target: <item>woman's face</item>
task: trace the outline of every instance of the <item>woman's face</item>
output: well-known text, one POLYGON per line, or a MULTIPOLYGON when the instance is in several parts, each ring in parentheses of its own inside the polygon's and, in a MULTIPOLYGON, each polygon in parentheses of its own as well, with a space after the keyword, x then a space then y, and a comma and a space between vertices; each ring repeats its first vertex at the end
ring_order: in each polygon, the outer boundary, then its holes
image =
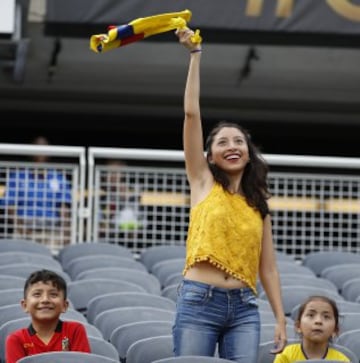
POLYGON ((221 169, 228 173, 238 172, 243 170, 249 161, 249 150, 245 135, 238 129, 234 127, 223 127, 214 137, 211 147, 211 154, 209 157, 209 162, 217 165, 221 169))

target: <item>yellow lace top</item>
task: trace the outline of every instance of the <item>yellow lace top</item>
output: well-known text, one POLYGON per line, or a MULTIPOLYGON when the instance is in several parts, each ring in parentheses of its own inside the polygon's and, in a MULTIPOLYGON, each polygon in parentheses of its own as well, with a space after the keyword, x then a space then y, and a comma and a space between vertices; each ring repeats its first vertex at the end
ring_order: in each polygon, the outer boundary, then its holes
POLYGON ((248 205, 245 198, 238 194, 232 194, 224 190, 220 183, 215 183, 208 196, 202 201, 191 209, 190 214, 189 229, 187 239, 187 249, 184 273, 197 262, 207 261, 237 279, 244 281, 256 293, 256 285, 261 248, 263 229, 263 221, 259 212, 248 205))

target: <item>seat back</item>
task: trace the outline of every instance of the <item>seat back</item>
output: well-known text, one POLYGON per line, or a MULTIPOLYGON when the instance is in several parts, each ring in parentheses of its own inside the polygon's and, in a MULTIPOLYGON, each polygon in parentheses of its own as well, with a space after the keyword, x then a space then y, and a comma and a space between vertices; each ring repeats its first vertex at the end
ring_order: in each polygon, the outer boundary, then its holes
POLYGON ((76 279, 79 280, 84 279, 99 278, 120 279, 129 282, 137 284, 144 288, 148 292, 152 294, 160 295, 161 291, 160 281, 153 275, 146 271, 137 270, 135 273, 133 268, 107 267, 103 267, 101 268, 96 268, 84 271, 79 274, 76 279))
POLYGON ((177 246, 173 245, 158 245, 154 246, 146 248, 148 249, 143 250, 140 256, 140 260, 146 267, 149 272, 152 272, 152 267, 158 262, 175 258, 185 258, 186 253, 186 249, 184 245, 177 246))
POLYGON ((91 337, 88 337, 91 350, 91 353, 110 358, 116 361, 119 361, 119 355, 114 345, 104 339, 90 336, 91 337))
POLYGON ((49 352, 25 357, 19 360, 17 363, 70 363, 68 362, 75 363, 118 363, 120 360, 115 360, 107 357, 92 353, 74 352, 60 351, 62 352, 49 352))
POLYGON ((24 317, 8 321, 0 326, 0 362, 5 362, 5 347, 6 337, 11 333, 16 330, 29 326, 31 320, 29 316, 24 317))
POLYGON ((68 297, 72 302, 76 310, 80 311, 86 315, 87 304, 93 297, 101 295, 106 293, 117 292, 126 292, 124 291, 133 292, 146 292, 145 289, 138 285, 125 281, 108 279, 94 278, 84 280, 72 281, 68 283, 68 297))
POLYGON ((26 280, 25 278, 20 276, 16 276, 1 274, 0 277, 0 291, 6 289, 15 289, 13 288, 23 289, 26 280))
POLYGON ((146 271, 145 266, 140 263, 133 258, 124 257, 120 256, 112 256, 104 254, 95 255, 78 257, 72 260, 71 261, 64 270, 68 273, 73 280, 77 279, 79 274, 84 271, 93 269, 97 268, 108 267, 133 268, 131 269, 146 271))
POLYGON ((125 307, 146 306, 150 307, 159 308, 171 311, 175 311, 176 306, 173 301, 165 297, 158 295, 150 294, 146 292, 133 292, 119 292, 100 295, 93 298, 88 302, 87 307, 87 320, 90 322, 94 322, 95 317, 100 313, 106 310, 117 308, 125 307))
POLYGON ((105 339, 109 340, 114 330, 122 325, 134 322, 154 320, 167 321, 173 322, 175 318, 175 312, 163 309, 161 309, 150 307, 136 306, 134 307, 130 307, 116 308, 104 311, 97 316, 94 321, 94 325, 101 331, 105 339))
POLYGON ((303 257, 302 265, 308 267, 318 276, 320 276, 323 270, 329 266, 333 266, 337 264, 351 263, 355 263, 360 264, 360 255, 354 253, 343 251, 316 251, 308 254, 303 257))
POLYGON ((131 345, 128 349, 126 359, 126 363, 151 363, 156 360, 160 359, 174 356, 173 349, 173 339, 172 335, 165 335, 163 336, 158 336, 146 338, 137 341, 131 345))
POLYGON ((360 362, 360 329, 353 329, 355 330, 351 330, 341 333, 337 339, 336 342, 338 345, 346 348, 350 350, 356 356, 357 360, 356 362, 360 362))
POLYGON ((113 256, 118 256, 122 257, 133 258, 132 252, 124 246, 106 243, 100 242, 85 242, 81 243, 68 245, 64 247, 59 251, 58 258, 65 270, 68 265, 70 261, 78 257, 85 256, 98 255, 102 255, 107 254, 113 256))
POLYGON ((51 250, 44 245, 41 244, 32 240, 12 239, 0 239, 0 252, 26 252, 46 255, 47 256, 52 256, 52 254, 51 250))
POLYGON ((177 357, 170 357, 157 360, 156 360, 151 363, 231 363, 234 362, 226 359, 215 357, 195 356, 179 356, 177 357))
POLYGON ((155 321, 152 320, 148 321, 143 321, 122 325, 115 329, 112 333, 110 337, 110 341, 116 348, 119 354, 121 360, 125 361, 129 347, 138 340, 146 338, 151 337, 166 335, 171 335, 173 323, 170 321, 155 321))

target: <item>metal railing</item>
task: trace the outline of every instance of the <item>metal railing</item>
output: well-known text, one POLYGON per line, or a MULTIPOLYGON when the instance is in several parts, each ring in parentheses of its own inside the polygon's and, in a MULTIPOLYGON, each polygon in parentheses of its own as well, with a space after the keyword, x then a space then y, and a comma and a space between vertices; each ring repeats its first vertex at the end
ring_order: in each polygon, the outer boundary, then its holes
MULTIPOLYGON (((0 144, 0 238, 19 238, 33 239, 48 246, 55 253, 66 244, 97 241, 124 245, 137 254, 147 247, 160 244, 183 245, 186 240, 189 210, 189 188, 184 167, 184 156, 182 151, 168 150, 78 147, 0 144), (30 160, 28 155, 45 154, 51 157, 51 161, 40 164, 30 160), (54 181, 56 187, 66 185, 65 192, 53 193, 54 181), (65 202, 67 213, 63 213, 60 202, 65 202), (34 183, 26 189, 25 180, 34 183), (40 186, 34 187, 39 178, 40 186), (48 178, 44 182, 44 171, 48 178), (16 209, 9 208, 16 205, 16 209)), ((273 234, 276 249, 292 255, 299 259, 311 251, 340 249, 345 251, 360 252, 360 158, 355 158, 265 154, 264 156, 270 167, 269 184, 272 196, 269 202, 272 214, 273 234)))

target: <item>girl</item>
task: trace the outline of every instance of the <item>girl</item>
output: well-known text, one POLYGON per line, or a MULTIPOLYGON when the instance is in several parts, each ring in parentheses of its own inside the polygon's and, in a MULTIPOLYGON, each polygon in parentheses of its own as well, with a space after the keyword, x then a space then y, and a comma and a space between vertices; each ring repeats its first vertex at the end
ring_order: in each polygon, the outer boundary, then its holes
POLYGON ((280 289, 279 278, 273 246, 270 215, 267 200, 269 196, 267 189, 267 166, 247 132, 236 123, 220 122, 210 133, 205 145, 206 157, 204 155, 203 132, 199 105, 200 83, 200 61, 202 50, 199 44, 193 43, 194 32, 189 29, 181 29, 176 32, 180 42, 189 50, 190 61, 184 98, 184 106, 185 116, 183 130, 183 140, 187 175, 190 186, 191 211, 187 242, 186 260, 183 273, 184 277, 178 289, 177 309, 173 333, 175 355, 194 355, 213 356, 218 343, 218 352, 220 357, 242 363, 253 363, 257 361, 260 330, 260 320, 256 296, 256 282, 259 275, 273 310, 277 323, 274 334, 276 347, 272 353, 280 353, 286 342, 286 321, 283 309, 280 289))
POLYGON ((289 345, 285 348, 283 352, 275 357, 274 363, 291 363, 296 361, 313 359, 334 360, 350 362, 350 359, 340 352, 330 346, 331 340, 336 337, 339 331, 339 312, 335 302, 327 297, 323 296, 310 296, 299 308, 298 316, 295 322, 296 331, 301 335, 301 342, 289 345))

